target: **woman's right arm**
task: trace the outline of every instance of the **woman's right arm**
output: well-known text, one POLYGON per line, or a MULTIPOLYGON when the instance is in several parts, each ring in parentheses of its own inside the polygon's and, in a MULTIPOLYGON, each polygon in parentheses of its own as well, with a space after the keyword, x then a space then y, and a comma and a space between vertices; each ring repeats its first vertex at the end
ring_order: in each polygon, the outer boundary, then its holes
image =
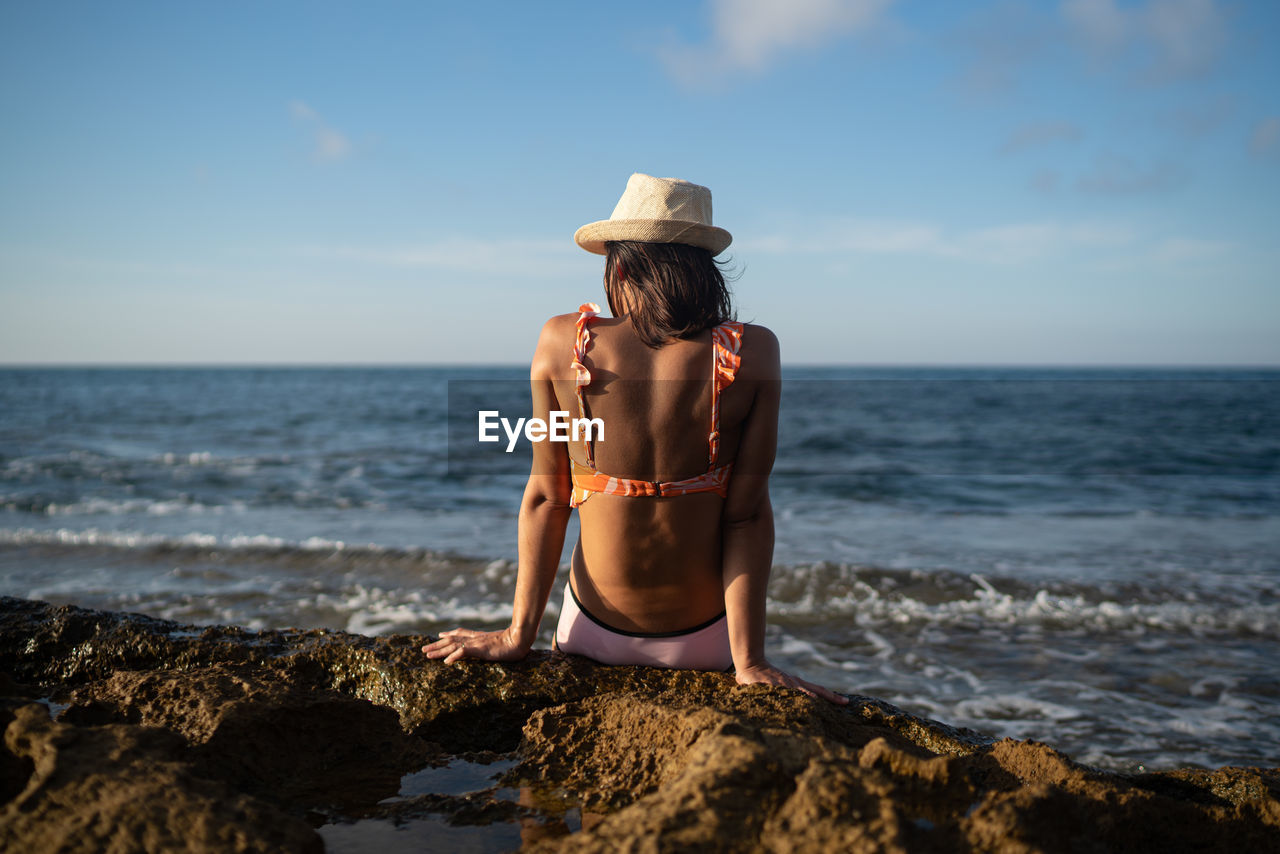
POLYGON ((749 327, 752 334, 749 351, 744 340, 744 366, 750 358, 750 377, 740 377, 755 386, 754 402, 745 423, 722 517, 722 574, 731 648, 738 684, 777 684, 840 704, 848 703, 847 698, 780 670, 768 662, 764 648, 767 589, 774 547, 774 523, 767 483, 776 452, 781 385, 780 359, 776 336, 762 327, 749 327))
MULTIPOLYGON (((554 582, 571 510, 569 503, 571 487, 569 458, 564 442, 541 441, 533 443, 533 463, 520 508, 518 524, 518 566, 511 624, 505 629, 491 632, 461 629, 442 632, 438 639, 422 648, 429 658, 442 658, 448 663, 467 658, 508 661, 524 658, 532 648, 554 582)), ((568 347, 563 341, 565 319, 552 318, 544 327, 531 367, 533 416, 549 423, 551 411, 558 408, 554 386, 557 370, 562 370, 568 347)))

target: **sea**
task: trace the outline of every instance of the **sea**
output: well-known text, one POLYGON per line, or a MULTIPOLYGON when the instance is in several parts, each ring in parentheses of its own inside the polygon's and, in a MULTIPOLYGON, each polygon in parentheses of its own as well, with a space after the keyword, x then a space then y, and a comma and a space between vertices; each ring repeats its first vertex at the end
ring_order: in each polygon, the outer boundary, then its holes
MULTIPOLYGON (((1262 369, 801 367, 786 369, 777 460, 771 482, 777 537, 769 589, 767 651, 774 662, 839 691, 877 696, 913 713, 998 736, 1042 740, 1087 764, 1122 771, 1237 765, 1280 766, 1280 371, 1262 369)), ((138 612, 188 623, 335 629, 372 635, 431 633, 457 626, 499 628, 509 617, 516 573, 517 513, 529 460, 527 444, 479 443, 478 411, 495 411, 512 420, 528 413, 527 368, 415 367, 8 368, 0 371, 0 593, 82 607, 138 612)), ((552 597, 538 645, 549 646, 559 603, 552 597)))

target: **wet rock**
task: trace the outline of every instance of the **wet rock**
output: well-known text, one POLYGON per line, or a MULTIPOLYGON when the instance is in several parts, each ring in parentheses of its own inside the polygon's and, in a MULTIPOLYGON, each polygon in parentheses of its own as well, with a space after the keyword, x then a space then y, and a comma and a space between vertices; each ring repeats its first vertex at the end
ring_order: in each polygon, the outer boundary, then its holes
POLYGON ((17 708, 5 729, 4 750, 10 769, 19 768, 24 776, 18 789, 0 809, 0 850, 89 852, 114 851, 273 852, 322 852, 321 838, 303 822, 218 783, 195 776, 181 760, 181 739, 164 731, 130 726, 77 727, 52 721, 44 705, 30 704, 17 708))
POLYGON ((0 694, 6 749, 0 753, 0 840, 5 850, 160 850, 316 850, 317 839, 299 816, 340 829, 330 839, 395 834, 398 827, 438 822, 453 835, 489 821, 512 829, 487 838, 517 839, 531 850, 895 851, 1280 850, 1280 772, 1270 768, 1121 775, 1083 766, 1042 743, 992 739, 917 717, 873 698, 856 697, 844 708, 779 689, 736 686, 727 675, 596 665, 579 658, 543 652, 513 665, 429 662, 419 651, 425 637, 369 638, 341 633, 198 628, 147 618, 5 599, 0 600, 0 694), (395 797, 402 773, 458 758, 511 754, 519 764, 483 791, 419 791, 395 797))
POLYGON ((881 734, 851 718, 841 736, 795 727, 781 709, 767 724, 748 701, 748 714, 733 714, 733 691, 721 711, 654 703, 613 694, 538 712, 526 727, 521 774, 527 779, 553 780, 605 814, 589 831, 543 844, 539 850, 601 851, 653 849, 652 839, 673 850, 888 851, 1275 850, 1280 841, 1276 772, 1225 770, 1201 777, 1178 772, 1135 779, 1081 766, 1041 743, 1007 740, 960 755, 931 754, 902 733, 881 734), (1188 790, 1167 784, 1169 778, 1192 784, 1188 790), (1231 794, 1235 802, 1211 792, 1215 787, 1231 794))
POLYGON ((236 789, 285 806, 304 804, 313 809, 334 807, 340 809, 376 802, 397 793, 401 775, 422 767, 438 751, 402 731, 395 711, 330 690, 298 688, 269 673, 215 665, 184 671, 118 671, 109 678, 75 690, 60 720, 73 723, 131 723, 162 728, 179 735, 190 748, 187 755, 199 775, 225 781, 236 789))

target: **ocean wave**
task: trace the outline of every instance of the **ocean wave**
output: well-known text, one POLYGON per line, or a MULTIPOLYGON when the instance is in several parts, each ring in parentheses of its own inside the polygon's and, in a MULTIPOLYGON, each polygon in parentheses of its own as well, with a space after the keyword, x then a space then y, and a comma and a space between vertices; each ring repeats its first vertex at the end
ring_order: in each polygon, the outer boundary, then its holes
POLYGON ((235 501, 225 504, 209 504, 186 497, 169 499, 87 497, 64 503, 41 498, 3 501, 0 505, 0 509, 54 516, 72 516, 127 515, 142 514, 156 516, 168 516, 182 514, 210 514, 243 513, 249 508, 244 501, 235 501))
POLYGON ((425 548, 400 548, 369 542, 357 543, 317 536, 294 540, 266 534, 216 534, 196 531, 175 535, 91 528, 80 530, 65 528, 50 530, 0 528, 0 546, 39 548, 49 553, 81 557, 128 552, 138 564, 170 563, 178 556, 231 567, 273 568, 282 577, 304 576, 322 565, 329 578, 354 577, 374 569, 393 571, 395 578, 412 579, 419 584, 457 583, 461 579, 475 579, 484 586, 505 584, 514 589, 515 564, 505 560, 490 560, 425 548))
POLYGON ((439 597, 424 591, 390 591, 379 588, 368 588, 358 585, 345 594, 317 604, 330 606, 334 612, 347 615, 346 631, 368 635, 384 635, 400 632, 417 632, 425 624, 448 625, 452 627, 480 624, 494 624, 510 622, 513 608, 509 599, 500 603, 470 602, 459 596, 439 597))
POLYGON ((849 631, 871 643, 851 645, 849 637, 815 640, 811 629, 797 634, 772 624, 767 642, 774 662, 832 689, 878 696, 909 711, 1003 737, 1050 741, 1084 763, 1131 773, 1159 767, 1216 767, 1226 764, 1273 764, 1267 756, 1280 741, 1280 726, 1276 726, 1274 680, 1266 663, 1274 657, 1270 642, 1229 642, 1216 648, 1225 655, 1219 672, 1196 680, 1210 646, 1185 641, 1157 656, 1129 646, 1130 638, 1115 638, 1106 668, 1045 666, 1035 660, 1068 638, 1045 633, 1031 644, 989 643, 968 633, 940 627, 921 632, 881 633, 856 627, 849 631))
POLYGON ((282 538, 265 535, 244 535, 222 536, 197 532, 176 536, 93 529, 73 530, 64 528, 51 531, 24 529, 0 529, 0 544, 21 545, 53 545, 131 549, 148 549, 163 548, 169 551, 186 548, 206 550, 218 548, 230 551, 245 550, 339 551, 345 548, 345 542, 313 538, 300 542, 291 542, 282 538))
POLYGON ((437 480, 444 463, 417 447, 320 450, 308 455, 279 452, 219 455, 207 450, 185 452, 161 451, 108 453, 83 448, 0 459, 0 509, 46 515, 116 515, 233 512, 245 507, 291 507, 299 510, 350 509, 380 510, 412 499, 423 483, 437 480))
POLYGON ((1215 633, 1280 638, 1280 605, 1264 578, 1258 580, 1256 591, 1240 581, 1233 589, 1171 591, 1132 583, 1112 589, 1081 583, 1050 586, 1006 579, 992 581, 983 575, 869 568, 827 564, 774 573, 779 577, 770 590, 770 614, 795 623, 823 623, 835 620, 850 620, 861 629, 939 626, 979 630, 1002 626, 1037 627, 1056 630, 1082 630, 1111 633, 1153 630, 1187 632, 1196 635, 1215 633))
MULTIPOLYGON (((822 564, 774 567, 768 602, 770 617, 788 625, 848 625, 874 647, 876 637, 908 629, 935 627, 973 632, 1009 627, 1030 627, 1044 630, 1142 634, 1150 631, 1280 638, 1280 602, 1269 579, 1248 577, 1193 583, 1188 574, 1115 584, 1023 580, 937 570, 892 569, 844 564, 822 564)), ((322 564, 332 576, 357 578, 373 569, 394 569, 397 580, 458 588, 459 599, 431 614, 383 614, 375 622, 399 625, 458 613, 463 620, 481 595, 506 603, 514 590, 516 564, 424 548, 400 548, 371 543, 353 543, 318 536, 295 540, 262 534, 218 535, 193 531, 179 536, 124 531, 22 528, 0 530, 0 545, 27 546, 71 552, 132 551, 139 560, 170 561, 175 554, 187 553, 208 563, 277 565, 285 575, 322 564)))

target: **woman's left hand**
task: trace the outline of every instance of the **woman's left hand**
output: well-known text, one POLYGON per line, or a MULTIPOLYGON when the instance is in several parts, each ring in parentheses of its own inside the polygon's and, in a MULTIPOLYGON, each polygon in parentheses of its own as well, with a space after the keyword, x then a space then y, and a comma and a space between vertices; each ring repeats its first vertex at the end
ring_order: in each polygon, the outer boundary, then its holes
POLYGON ((839 705, 848 705, 849 699, 826 688, 788 673, 774 666, 766 661, 759 664, 736 669, 735 678, 739 685, 759 684, 774 685, 790 688, 813 697, 826 700, 839 705))
POLYGON ((444 659, 444 663, 451 664, 462 658, 471 658, 493 661, 516 661, 525 658, 530 650, 530 645, 519 643, 513 627, 498 631, 479 631, 459 628, 440 633, 437 640, 422 647, 422 651, 431 659, 444 659))

